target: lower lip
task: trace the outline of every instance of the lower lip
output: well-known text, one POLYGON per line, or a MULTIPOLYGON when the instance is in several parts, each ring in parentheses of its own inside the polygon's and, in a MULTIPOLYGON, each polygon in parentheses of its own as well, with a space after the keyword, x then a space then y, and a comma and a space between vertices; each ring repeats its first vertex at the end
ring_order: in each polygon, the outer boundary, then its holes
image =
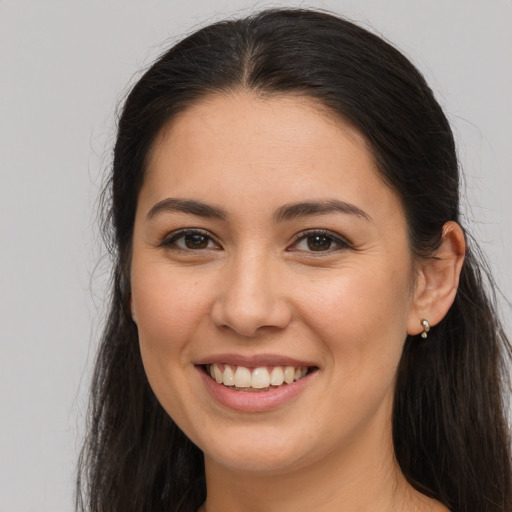
POLYGON ((289 384, 284 384, 277 388, 262 392, 253 392, 237 391, 233 388, 228 387, 218 383, 209 376, 203 369, 198 367, 199 372, 208 391, 218 403, 233 410, 243 412, 263 412, 278 408, 286 404, 291 401, 300 394, 316 372, 307 375, 299 380, 289 384))

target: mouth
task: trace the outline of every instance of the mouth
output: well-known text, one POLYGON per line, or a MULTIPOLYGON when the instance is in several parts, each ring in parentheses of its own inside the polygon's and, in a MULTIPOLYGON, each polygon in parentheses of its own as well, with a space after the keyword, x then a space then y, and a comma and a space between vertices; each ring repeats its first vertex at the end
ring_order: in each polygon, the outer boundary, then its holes
POLYGON ((308 390, 319 389, 315 384, 321 367, 315 365, 313 361, 307 361, 276 354, 265 354, 246 356, 239 354, 218 354, 195 362, 195 366, 201 376, 207 392, 221 407, 242 413, 261 413, 280 410, 293 403, 308 390))
POLYGON ((221 385, 234 391, 249 393, 255 393, 267 392, 285 387, 298 381, 317 370, 317 367, 307 366, 268 366, 250 367, 221 363, 203 364, 203 370, 212 380, 221 385))

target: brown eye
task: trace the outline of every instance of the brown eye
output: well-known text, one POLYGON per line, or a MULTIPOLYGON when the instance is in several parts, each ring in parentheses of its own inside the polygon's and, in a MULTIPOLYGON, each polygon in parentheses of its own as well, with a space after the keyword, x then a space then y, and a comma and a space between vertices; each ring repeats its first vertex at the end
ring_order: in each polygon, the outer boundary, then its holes
POLYGON ((184 251, 189 250, 195 251, 200 250, 220 249, 219 246, 208 233, 201 230, 195 229, 191 229, 181 230, 177 232, 168 239, 162 242, 162 246, 171 249, 184 251))
POLYGON ((210 240, 208 236, 201 234, 188 234, 183 237, 184 245, 189 249, 203 249, 207 248, 210 240))
POLYGON ((350 244, 339 235, 330 231, 318 230, 311 230, 309 231, 300 233, 296 237, 296 241, 286 250, 291 251, 298 251, 308 253, 320 253, 324 252, 329 254, 337 251, 350 248, 350 244))
POLYGON ((328 250, 332 247, 333 241, 331 237, 324 235, 311 235, 307 237, 307 244, 308 248, 312 251, 323 251, 328 250))

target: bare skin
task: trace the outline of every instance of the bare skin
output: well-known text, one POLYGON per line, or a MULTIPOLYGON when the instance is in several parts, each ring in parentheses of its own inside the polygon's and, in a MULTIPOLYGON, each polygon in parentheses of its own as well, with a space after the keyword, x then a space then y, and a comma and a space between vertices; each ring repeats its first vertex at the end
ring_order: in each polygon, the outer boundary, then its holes
POLYGON ((189 438, 204 452, 208 495, 201 512, 372 512, 444 512, 448 509, 414 490, 403 477, 392 450, 391 417, 396 370, 407 334, 420 335, 424 317, 435 327, 447 312, 455 296, 464 252, 464 238, 457 224, 447 223, 436 260, 416 261, 410 251, 405 217, 398 197, 381 179, 363 137, 350 127, 329 116, 310 100, 294 97, 258 98, 245 92, 209 97, 189 108, 163 130, 154 147, 138 203, 134 232, 131 274, 133 316, 138 328, 142 359, 150 383, 160 403, 189 438), (211 361, 258 361, 269 355, 271 361, 292 358, 310 369, 294 395, 268 407, 258 402, 265 392, 252 395, 250 406, 236 402, 242 392, 210 378, 211 361))
MULTIPOLYGON (((413 489, 406 481, 393 460, 392 453, 382 453, 383 458, 381 466, 365 467, 357 461, 346 461, 343 467, 332 467, 324 460, 315 466, 315 471, 280 476, 234 475, 208 460, 206 464, 208 495, 208 502, 199 509, 202 512, 220 512, 226 510, 237 512, 289 512, 298 511, 339 512, 372 511, 395 512, 448 512, 447 508, 435 500, 429 498, 413 489)), ((361 460, 366 454, 357 449, 356 458, 361 460)))

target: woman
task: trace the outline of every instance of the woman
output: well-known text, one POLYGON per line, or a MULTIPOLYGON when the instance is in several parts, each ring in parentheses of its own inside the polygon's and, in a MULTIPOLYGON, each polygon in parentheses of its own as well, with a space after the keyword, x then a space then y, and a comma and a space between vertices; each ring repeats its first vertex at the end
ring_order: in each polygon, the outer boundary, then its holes
POLYGON ((486 275, 459 223, 458 164, 448 122, 421 75, 395 48, 355 25, 324 13, 302 10, 271 10, 241 20, 218 23, 198 31, 168 51, 145 73, 128 96, 120 119, 110 186, 112 247, 116 259, 111 310, 96 365, 93 387, 90 434, 81 459, 78 509, 99 511, 172 510, 297 510, 512 511, 509 438, 502 403, 505 359, 510 349, 486 287, 486 275))

